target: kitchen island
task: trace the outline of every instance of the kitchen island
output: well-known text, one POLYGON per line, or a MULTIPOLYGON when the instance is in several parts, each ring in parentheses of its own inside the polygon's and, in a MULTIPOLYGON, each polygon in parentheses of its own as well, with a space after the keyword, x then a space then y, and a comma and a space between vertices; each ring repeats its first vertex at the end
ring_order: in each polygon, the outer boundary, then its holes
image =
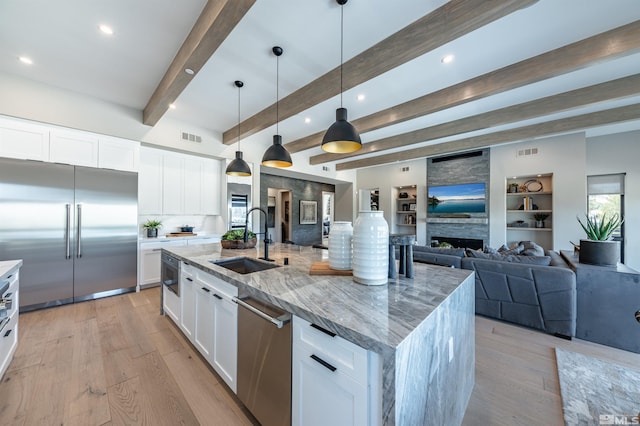
POLYGON ((350 276, 308 275, 312 262, 327 261, 327 251, 295 245, 274 244, 270 247, 270 255, 280 267, 244 275, 226 269, 210 262, 224 258, 243 256, 256 258, 263 254, 261 249, 237 250, 222 250, 217 245, 177 247, 162 249, 167 253, 238 288, 239 292, 268 302, 309 322, 317 325, 367 350, 379 355, 380 363, 378 387, 373 393, 380 392, 377 417, 369 423, 391 425, 442 424, 460 424, 474 385, 475 344, 474 323, 474 277, 471 271, 415 263, 415 277, 409 280, 401 276, 382 286, 364 286, 353 282, 350 276), (283 265, 286 257, 289 265, 283 265))

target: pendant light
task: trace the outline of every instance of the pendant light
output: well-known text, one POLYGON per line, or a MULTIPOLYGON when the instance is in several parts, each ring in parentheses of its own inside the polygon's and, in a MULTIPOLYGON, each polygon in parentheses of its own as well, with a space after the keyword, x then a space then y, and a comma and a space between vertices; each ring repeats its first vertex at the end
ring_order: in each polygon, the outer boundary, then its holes
POLYGON ((358 132, 354 126, 347 121, 347 109, 342 106, 343 90, 343 42, 344 38, 343 33, 344 29, 343 18, 343 7, 347 0, 335 0, 341 7, 341 54, 340 77, 340 107, 336 111, 336 121, 329 127, 324 136, 322 142, 322 149, 327 152, 334 153, 349 153, 357 151, 362 148, 361 140, 358 132))
POLYGON ((240 88, 242 88, 244 84, 242 81, 236 80, 234 83, 238 90, 238 149, 235 153, 235 159, 231 161, 228 165, 226 169, 226 174, 234 176, 251 176, 251 170, 248 164, 243 159, 243 154, 240 148, 240 88))
POLYGON ((272 51, 276 57, 277 68, 276 79, 276 133, 273 137, 273 144, 265 151, 261 164, 270 167, 284 168, 292 166, 292 162, 290 154, 282 144, 282 138, 278 131, 279 117, 279 57, 283 54, 283 49, 278 46, 273 46, 272 51))

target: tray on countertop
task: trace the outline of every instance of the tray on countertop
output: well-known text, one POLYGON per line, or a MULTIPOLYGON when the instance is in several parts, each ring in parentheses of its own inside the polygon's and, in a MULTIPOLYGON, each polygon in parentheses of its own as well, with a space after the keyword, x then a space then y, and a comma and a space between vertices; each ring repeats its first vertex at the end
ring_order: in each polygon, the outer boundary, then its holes
POLYGON ((166 237, 170 238, 171 237, 180 237, 193 236, 197 236, 197 234, 192 232, 174 232, 166 234, 166 237))
POLYGON ((329 268, 329 262, 313 262, 310 269, 309 274, 312 275, 331 275, 348 276, 352 276, 352 270, 337 270, 329 268))

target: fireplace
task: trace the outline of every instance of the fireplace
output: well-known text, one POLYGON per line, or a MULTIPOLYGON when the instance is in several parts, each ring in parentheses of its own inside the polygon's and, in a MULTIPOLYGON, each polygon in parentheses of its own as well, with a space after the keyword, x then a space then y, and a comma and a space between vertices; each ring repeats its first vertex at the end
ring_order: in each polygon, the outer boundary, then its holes
POLYGON ((458 238, 453 237, 435 236, 431 236, 431 245, 436 246, 440 243, 446 242, 450 244, 455 247, 459 248, 482 249, 484 244, 482 239, 458 238))

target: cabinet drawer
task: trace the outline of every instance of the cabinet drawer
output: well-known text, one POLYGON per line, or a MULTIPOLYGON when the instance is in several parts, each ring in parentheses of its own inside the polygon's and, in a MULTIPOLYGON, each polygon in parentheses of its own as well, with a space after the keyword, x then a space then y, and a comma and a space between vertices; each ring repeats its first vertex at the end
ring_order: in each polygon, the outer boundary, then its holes
POLYGON ((202 282, 206 284, 211 287, 214 291, 221 292, 226 295, 230 297, 238 295, 238 288, 235 286, 209 274, 203 271, 198 270, 197 274, 197 278, 202 282))
POLYGON ((2 321, 2 326, 0 332, 0 378, 7 369, 17 345, 18 333, 18 319, 19 315, 16 311, 12 316, 10 316, 8 321, 2 321))
POLYGON ((181 278, 185 278, 187 277, 191 278, 191 281, 195 280, 196 274, 197 269, 187 263, 183 262, 181 262, 181 278))
POLYGON ((309 352, 310 355, 314 355, 337 369, 337 371, 350 377, 359 383, 366 385, 368 381, 368 363, 367 350, 338 336, 332 336, 314 327, 310 322, 298 317, 293 317, 293 345, 298 347, 303 353, 309 352))

